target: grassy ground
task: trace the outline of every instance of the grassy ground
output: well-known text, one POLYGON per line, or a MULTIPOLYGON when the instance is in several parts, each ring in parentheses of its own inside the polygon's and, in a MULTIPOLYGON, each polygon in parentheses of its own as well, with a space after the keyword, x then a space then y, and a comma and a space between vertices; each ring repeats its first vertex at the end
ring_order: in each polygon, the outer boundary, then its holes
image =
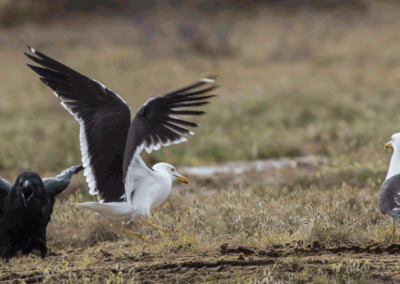
POLYGON ((308 19, 301 15, 294 18, 263 18, 237 21, 228 38, 228 46, 235 51, 233 58, 210 58, 195 56, 174 56, 168 38, 156 37, 150 48, 159 52, 151 57, 141 47, 115 44, 111 35, 126 32, 127 26, 95 26, 75 33, 56 26, 43 30, 33 27, 26 27, 13 34, 2 34, 2 38, 16 45, 12 48, 6 43, 0 52, 0 81, 2 89, 0 100, 0 174, 11 181, 22 171, 33 170, 47 176, 80 162, 78 124, 52 94, 24 64, 30 62, 22 55, 23 44, 27 43, 86 75, 98 80, 121 95, 135 112, 148 98, 190 83, 211 73, 220 75, 218 95, 206 109, 208 114, 195 120, 203 126, 186 143, 162 149, 151 155, 143 155, 148 164, 167 161, 179 167, 230 161, 302 156, 310 154, 327 157, 327 163, 306 164, 269 171, 247 173, 238 177, 229 174, 204 177, 188 176, 192 183, 189 187, 177 186, 167 201, 152 214, 154 222, 171 228, 182 227, 186 234, 165 235, 149 228, 142 219, 129 224, 129 229, 142 231, 149 239, 145 247, 140 241, 120 234, 120 223, 111 223, 85 210, 70 206, 67 202, 80 202, 95 199, 87 194, 87 187, 82 176, 75 177, 70 187, 57 202, 47 234, 52 253, 45 261, 34 256, 12 259, 9 265, 2 263, 1 279, 13 281, 11 275, 20 273, 18 280, 75 282, 91 275, 101 282, 112 283, 127 281, 169 282, 202 281, 208 283, 285 283, 289 282, 356 283, 394 281, 395 256, 387 267, 363 245, 370 244, 380 247, 387 246, 390 235, 389 220, 377 210, 377 195, 387 170, 391 152, 383 152, 383 146, 398 129, 400 98, 398 94, 400 65, 397 15, 398 9, 375 5, 369 17, 348 22, 324 15, 308 19), (186 278, 157 278, 161 268, 154 262, 157 258, 162 263, 175 263, 196 270, 186 278), (345 250, 296 253, 296 246, 317 248, 320 242, 329 247, 352 246, 366 255, 350 257, 345 250), (257 252, 241 259, 241 249, 228 253, 223 248, 225 243, 233 247, 242 246, 257 252), (224 270, 226 266, 236 267, 230 254, 247 264, 237 271, 224 270), (281 251, 269 254, 274 246, 288 246, 286 254, 281 251), (222 266, 216 277, 212 271, 200 269, 222 266), (200 263, 198 267, 183 264, 192 258, 200 263), (255 266, 256 273, 243 268, 255 266), (326 259, 321 259, 319 253, 327 254, 326 259))

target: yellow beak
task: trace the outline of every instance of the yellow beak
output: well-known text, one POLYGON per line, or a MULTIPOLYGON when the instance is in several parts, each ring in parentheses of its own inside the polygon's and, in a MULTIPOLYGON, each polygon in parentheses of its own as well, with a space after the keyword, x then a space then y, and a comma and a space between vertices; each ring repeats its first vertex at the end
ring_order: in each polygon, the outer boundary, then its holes
POLYGON ((384 149, 391 148, 392 148, 392 144, 393 143, 389 142, 385 144, 384 149))
POLYGON ((179 181, 186 184, 190 184, 189 180, 185 177, 183 176, 178 176, 174 175, 177 179, 179 181))

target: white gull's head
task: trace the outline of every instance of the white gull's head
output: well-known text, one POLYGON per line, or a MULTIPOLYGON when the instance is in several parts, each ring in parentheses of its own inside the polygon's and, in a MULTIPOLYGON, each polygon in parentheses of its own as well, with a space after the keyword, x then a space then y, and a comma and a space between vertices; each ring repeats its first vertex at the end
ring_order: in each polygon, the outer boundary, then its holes
POLYGON ((385 144, 384 149, 391 148, 394 150, 392 156, 388 172, 386 179, 387 179, 395 175, 400 174, 400 133, 397 133, 392 135, 391 140, 385 144))
POLYGON ((177 180, 183 183, 190 184, 188 179, 179 174, 175 168, 175 167, 169 164, 165 163, 158 163, 152 167, 156 171, 163 172, 167 174, 167 175, 171 177, 172 182, 177 181, 177 180))

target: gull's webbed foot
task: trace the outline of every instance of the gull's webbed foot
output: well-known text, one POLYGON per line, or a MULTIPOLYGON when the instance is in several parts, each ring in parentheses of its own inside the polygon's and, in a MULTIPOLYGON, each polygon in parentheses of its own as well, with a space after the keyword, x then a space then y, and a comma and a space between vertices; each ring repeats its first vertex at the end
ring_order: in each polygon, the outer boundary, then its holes
POLYGON ((172 234, 170 233, 172 232, 168 229, 154 224, 150 219, 151 218, 147 218, 147 224, 150 226, 163 231, 166 233, 172 234))
POLYGON ((135 236, 139 238, 143 241, 147 240, 146 239, 141 233, 137 233, 128 231, 125 230, 125 226, 123 225, 121 229, 121 231, 122 233, 131 235, 135 236))

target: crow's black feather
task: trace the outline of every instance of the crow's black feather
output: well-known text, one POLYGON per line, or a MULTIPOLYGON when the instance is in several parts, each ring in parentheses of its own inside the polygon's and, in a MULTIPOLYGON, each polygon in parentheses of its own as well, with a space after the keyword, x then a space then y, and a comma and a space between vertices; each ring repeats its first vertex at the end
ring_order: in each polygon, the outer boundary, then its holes
POLYGON ((15 182, 12 186, 6 181, 0 178, 0 208, 2 208, 0 215, 0 257, 8 261, 20 251, 24 254, 28 254, 34 249, 39 250, 43 258, 47 255, 46 234, 46 228, 51 218, 55 201, 55 196, 65 190, 68 186, 73 175, 83 169, 82 164, 65 170, 59 175, 53 178, 46 178, 42 180, 38 174, 33 172, 26 172, 18 176, 15 182))

